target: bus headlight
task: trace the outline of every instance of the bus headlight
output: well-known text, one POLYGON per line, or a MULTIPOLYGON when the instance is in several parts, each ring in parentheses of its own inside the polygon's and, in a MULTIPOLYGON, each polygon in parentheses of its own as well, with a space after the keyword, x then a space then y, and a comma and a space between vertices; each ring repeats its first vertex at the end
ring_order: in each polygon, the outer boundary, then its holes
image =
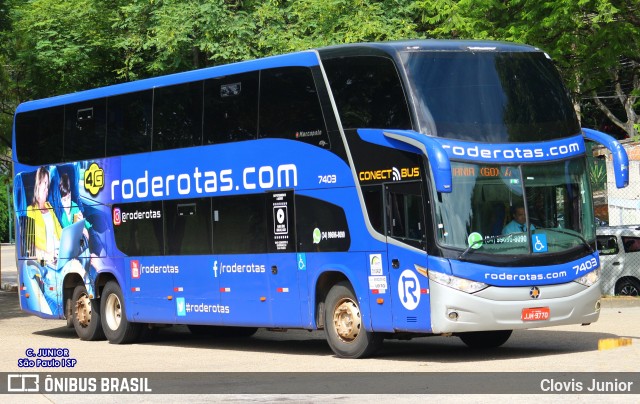
POLYGON ((479 291, 488 287, 488 285, 484 283, 470 280, 449 275, 439 272, 433 271, 429 271, 428 274, 430 280, 445 286, 449 287, 468 293, 474 293, 479 291))
POLYGON ((600 272, 600 268, 599 266, 596 270, 592 271, 585 275, 575 280, 575 282, 579 283, 588 287, 592 286, 593 285, 599 280, 600 272))

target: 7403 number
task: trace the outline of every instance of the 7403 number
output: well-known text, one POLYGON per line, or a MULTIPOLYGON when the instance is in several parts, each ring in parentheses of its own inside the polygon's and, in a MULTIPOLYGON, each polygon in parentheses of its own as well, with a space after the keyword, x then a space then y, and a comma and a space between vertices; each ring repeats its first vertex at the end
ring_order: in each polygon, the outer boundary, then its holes
POLYGON ((329 184, 333 183, 337 183, 337 176, 335 175, 320 175, 318 176, 319 182, 320 184, 324 183, 329 184))

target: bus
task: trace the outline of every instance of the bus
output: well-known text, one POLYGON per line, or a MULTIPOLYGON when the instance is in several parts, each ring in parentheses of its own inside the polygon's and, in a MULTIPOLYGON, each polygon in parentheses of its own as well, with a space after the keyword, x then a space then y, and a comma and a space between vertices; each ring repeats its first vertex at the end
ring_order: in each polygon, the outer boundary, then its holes
POLYGON ((358 358, 374 354, 386 339, 457 335, 469 348, 496 348, 507 341, 513 330, 569 324, 588 324, 598 320, 600 309, 600 276, 587 158, 590 142, 602 143, 613 152, 617 187, 628 184, 628 157, 618 142, 609 136, 580 126, 570 98, 549 56, 535 47, 501 42, 416 40, 340 45, 141 80, 20 104, 14 116, 13 153, 20 305, 23 310, 43 318, 64 319, 83 341, 105 339, 117 344, 141 341, 160 326, 187 325, 193 333, 251 337, 258 328, 322 330, 337 357, 358 358))

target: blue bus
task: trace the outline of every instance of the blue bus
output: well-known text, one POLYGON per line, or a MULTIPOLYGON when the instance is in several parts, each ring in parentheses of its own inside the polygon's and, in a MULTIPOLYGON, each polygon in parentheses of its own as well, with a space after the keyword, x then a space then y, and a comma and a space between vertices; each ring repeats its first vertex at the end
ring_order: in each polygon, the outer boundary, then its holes
POLYGON ((580 128, 571 100, 547 54, 531 46, 493 42, 420 40, 335 46, 131 82, 20 104, 15 115, 13 138, 14 186, 21 309, 44 318, 65 319, 82 340, 106 339, 117 344, 143 340, 154 328, 174 324, 187 325, 193 333, 250 337, 258 328, 324 330, 330 348, 340 357, 357 358, 373 354, 385 339, 435 335, 458 336, 471 348, 500 347, 516 329, 595 322, 600 311, 600 273, 587 159, 589 141, 601 143, 613 151, 618 187, 628 184, 628 160, 618 142, 603 133, 580 128))

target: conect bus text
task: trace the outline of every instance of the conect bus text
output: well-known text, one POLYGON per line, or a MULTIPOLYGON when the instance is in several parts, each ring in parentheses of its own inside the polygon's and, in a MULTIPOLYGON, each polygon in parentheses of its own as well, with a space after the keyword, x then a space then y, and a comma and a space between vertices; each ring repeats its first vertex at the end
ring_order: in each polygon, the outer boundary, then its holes
POLYGON ((297 168, 295 164, 284 164, 276 167, 267 166, 255 167, 247 167, 242 170, 242 179, 234 179, 234 171, 230 169, 200 171, 199 167, 195 167, 192 173, 171 174, 164 176, 154 176, 150 178, 149 171, 145 169, 143 177, 115 180, 111 181, 111 199, 116 201, 116 196, 121 196, 124 201, 135 197, 141 199, 146 198, 150 195, 154 197, 166 197, 174 195, 189 195, 194 191, 198 194, 207 194, 237 190, 268 189, 297 186, 297 168))

